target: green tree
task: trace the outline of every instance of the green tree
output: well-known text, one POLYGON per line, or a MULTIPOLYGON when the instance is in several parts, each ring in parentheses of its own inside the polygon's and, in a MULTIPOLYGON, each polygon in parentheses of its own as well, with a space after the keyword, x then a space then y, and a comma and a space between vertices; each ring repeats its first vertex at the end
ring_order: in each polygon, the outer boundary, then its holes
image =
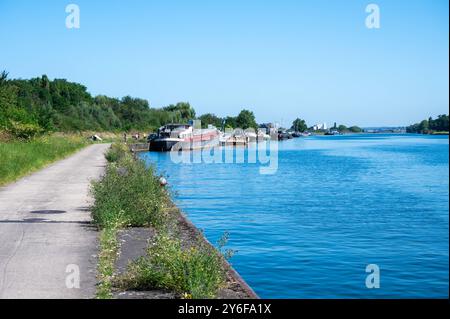
POLYGON ((428 131, 429 126, 429 122, 428 120, 424 120, 420 122, 419 127, 419 132, 424 133, 428 131))
POLYGON ((170 105, 163 108, 163 110, 164 110, 171 113, 172 121, 173 122, 187 122, 187 121, 195 119, 195 111, 190 105, 188 102, 180 102, 175 105, 170 105))
POLYGON ((305 120, 298 118, 294 120, 292 125, 291 128, 292 129, 296 131, 303 132, 307 130, 307 128, 308 128, 306 123, 305 120))
POLYGON ((213 114, 210 113, 204 114, 197 118, 201 121, 202 125, 202 127, 205 128, 210 124, 215 126, 217 128, 222 128, 223 120, 223 119, 213 114))
POLYGON ((338 126, 337 130, 340 132, 347 132, 348 130, 348 129, 344 124, 343 126, 342 124, 338 126))
POLYGON ((349 131, 353 132, 354 133, 358 133, 362 132, 362 129, 360 127, 356 126, 351 126, 350 128, 349 126, 349 131))
POLYGON ((5 129, 11 126, 13 122, 22 123, 33 123, 33 117, 26 109, 19 107, 17 103, 18 89, 13 82, 7 79, 8 73, 4 70, 0 75, 0 129, 5 129))
POLYGON ((239 114, 236 119, 236 127, 243 129, 252 128, 256 130, 258 126, 256 122, 254 114, 251 111, 244 109, 239 114))
POLYGON ((430 124, 429 128, 434 130, 437 131, 449 131, 449 116, 447 115, 439 115, 437 119, 435 120, 429 120, 430 124))
POLYGON ((237 128, 237 118, 235 117, 227 116, 225 119, 225 128, 237 128))
POLYGON ((5 83, 6 83, 8 75, 8 72, 5 70, 3 70, 0 74, 0 86, 4 84, 5 83))

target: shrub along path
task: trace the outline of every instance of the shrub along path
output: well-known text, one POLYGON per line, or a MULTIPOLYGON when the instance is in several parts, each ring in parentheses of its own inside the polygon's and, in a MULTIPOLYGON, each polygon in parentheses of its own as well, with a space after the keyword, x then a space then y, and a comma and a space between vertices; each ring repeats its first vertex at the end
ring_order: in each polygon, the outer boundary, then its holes
POLYGON ((51 165, 42 170, 0 189, 0 298, 91 298, 95 296, 96 275, 97 233, 90 223, 90 214, 87 207, 91 204, 89 200, 89 190, 90 180, 100 177, 106 164, 104 153, 109 146, 108 144, 94 144, 68 158, 51 165), (78 273, 80 281, 78 285, 78 273))

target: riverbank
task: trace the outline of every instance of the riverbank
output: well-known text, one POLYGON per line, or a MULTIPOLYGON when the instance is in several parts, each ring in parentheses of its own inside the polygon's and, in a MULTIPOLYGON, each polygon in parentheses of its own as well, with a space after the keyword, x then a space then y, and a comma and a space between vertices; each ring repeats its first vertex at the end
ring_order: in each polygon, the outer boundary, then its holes
POLYGON ((437 131, 439 132, 434 132, 430 134, 432 135, 449 135, 449 132, 447 131, 437 131))
POLYGON ((216 298, 258 298, 255 294, 233 269, 227 261, 233 252, 225 250, 226 234, 218 244, 218 250, 214 248, 172 202, 168 191, 162 186, 152 167, 146 167, 144 163, 133 158, 124 144, 115 144, 105 156, 110 162, 102 179, 91 186, 95 203, 92 209, 94 223, 100 228, 99 281, 97 298, 191 298, 195 299, 216 298))

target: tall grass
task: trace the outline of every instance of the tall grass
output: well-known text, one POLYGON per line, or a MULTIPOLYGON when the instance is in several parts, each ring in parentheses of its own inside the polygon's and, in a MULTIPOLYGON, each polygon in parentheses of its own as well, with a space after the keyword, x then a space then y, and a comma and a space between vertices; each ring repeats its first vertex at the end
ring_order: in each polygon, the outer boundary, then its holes
POLYGON ((127 153, 128 149, 126 144, 120 143, 113 143, 110 148, 105 155, 106 160, 111 163, 113 162, 117 162, 127 155, 127 153))
MULTIPOLYGON (((92 214, 94 222, 102 228, 109 228, 111 222, 123 227, 138 226, 145 226, 149 225, 156 226, 161 225, 164 221, 165 214, 163 210, 165 193, 151 167, 147 168, 143 162, 134 160, 131 156, 126 156, 122 155, 118 156, 119 160, 108 165, 106 169, 106 173, 100 181, 92 182, 92 192, 95 199, 95 203, 92 209, 92 214)), ((109 151, 106 156, 111 156, 109 151)))
POLYGON ((39 169, 80 149, 88 144, 87 140, 79 136, 45 136, 26 141, 20 140, 13 140, 6 142, 0 142, 0 185, 4 185, 39 169))
POLYGON ((100 245, 100 249, 98 267, 99 285, 98 283, 96 297, 99 299, 108 299, 112 298, 112 279, 114 275, 115 268, 114 265, 116 258, 117 252, 119 248, 119 244, 117 238, 117 226, 112 223, 110 227, 102 229, 100 233, 100 237, 99 239, 100 245))
POLYGON ((184 298, 193 299, 204 299, 215 298, 219 289, 225 284, 225 272, 223 266, 223 258, 211 247, 199 242, 195 245, 188 248, 183 248, 180 240, 164 233, 157 236, 155 241, 149 245, 146 256, 130 264, 127 275, 123 279, 127 286, 136 289, 142 290, 155 288, 169 290, 173 291, 184 298))

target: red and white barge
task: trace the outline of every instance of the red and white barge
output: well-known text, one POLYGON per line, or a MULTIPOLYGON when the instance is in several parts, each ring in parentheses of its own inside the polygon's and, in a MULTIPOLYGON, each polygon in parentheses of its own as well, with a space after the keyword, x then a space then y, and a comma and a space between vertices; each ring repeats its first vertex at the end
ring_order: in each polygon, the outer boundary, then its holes
POLYGON ((205 129, 194 128, 194 125, 188 124, 167 124, 158 129, 158 133, 149 137, 149 147, 150 151, 166 152, 167 151, 180 151, 202 149, 217 146, 219 143, 220 131, 215 127, 210 125, 205 129))

